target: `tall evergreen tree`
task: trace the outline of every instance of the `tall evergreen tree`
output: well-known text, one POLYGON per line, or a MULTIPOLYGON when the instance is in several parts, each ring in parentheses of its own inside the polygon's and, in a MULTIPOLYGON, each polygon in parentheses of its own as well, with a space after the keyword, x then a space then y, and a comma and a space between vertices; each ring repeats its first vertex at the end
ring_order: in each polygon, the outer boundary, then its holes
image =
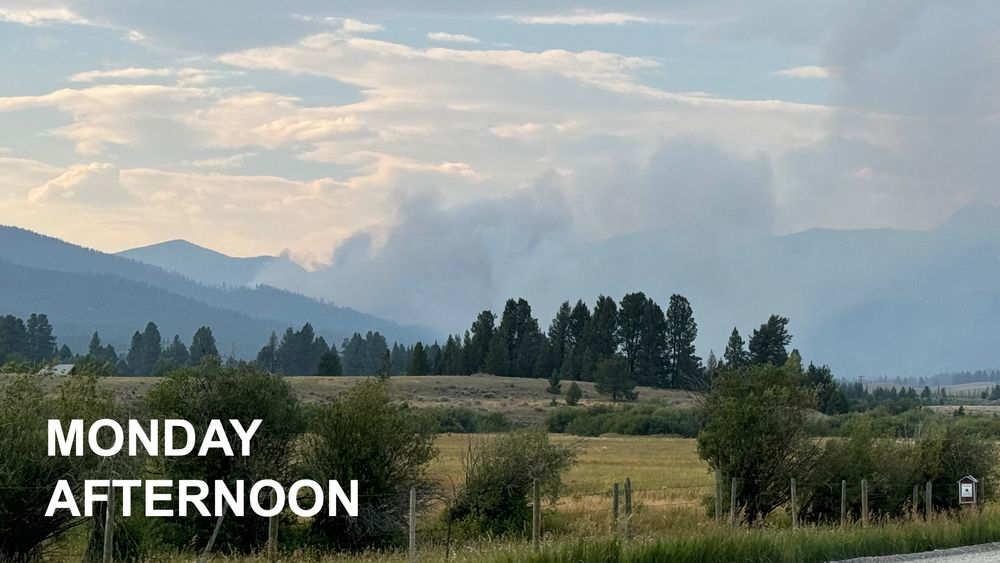
POLYGON ((420 376, 429 374, 432 368, 425 348, 422 342, 417 342, 414 346, 410 358, 410 362, 407 370, 409 375, 420 376))
POLYGON ((56 339, 53 334, 53 328, 49 322, 46 314, 38 314, 32 313, 29 317, 26 323, 27 341, 27 357, 30 361, 37 362, 54 359, 57 351, 56 339))
POLYGON ((749 341, 749 353, 750 361, 755 364, 769 363, 776 366, 783 366, 788 358, 787 346, 791 342, 792 338, 787 329, 789 318, 777 315, 771 315, 766 323, 762 324, 759 328, 754 330, 749 341))
POLYGON ((507 376, 511 375, 510 370, 509 348, 506 339, 498 333, 491 339, 488 352, 483 369, 486 373, 499 376, 507 376))
POLYGON ((744 341, 736 327, 734 327, 724 352, 723 359, 724 366, 729 369, 739 369, 749 364, 749 356, 744 347, 744 341))
POLYGON ((572 314, 572 309, 568 301, 564 301, 560 306, 554 318, 548 327, 549 361, 556 370, 561 370, 566 357, 570 344, 570 326, 572 314))
POLYGON ((596 367, 603 361, 616 356, 619 344, 617 333, 618 315, 618 308, 613 298, 599 295, 588 324, 585 338, 586 344, 586 357, 583 362, 582 369, 582 379, 589 380, 593 378, 596 367))
POLYGON ((163 350, 163 356, 167 357, 177 366, 184 366, 189 364, 190 360, 190 355, 188 349, 178 335, 174 335, 172 342, 163 350))
POLYGON ((205 357, 220 357, 214 336, 210 328, 206 326, 202 326, 195 332, 190 349, 190 363, 196 365, 205 357))
POLYGON ((335 347, 332 347, 319 358, 316 375, 327 376, 338 376, 342 375, 342 368, 339 355, 335 347))
POLYGON ((466 366, 470 373, 475 373, 484 370, 486 365, 486 360, 495 331, 495 324, 496 318, 493 312, 489 310, 484 310, 477 317, 470 329, 471 337, 466 348, 466 366))
POLYGON ((626 295, 622 300, 618 318, 618 334, 624 358, 626 371, 641 385, 654 386, 664 386, 668 370, 666 320, 662 309, 650 298, 639 292, 626 295))
POLYGON ((493 339, 500 339, 507 348, 508 367, 509 375, 524 377, 536 377, 534 367, 537 359, 539 342, 541 335, 537 319, 532 316, 531 308, 527 301, 523 299, 508 299, 499 326, 493 339))
POLYGON ((701 358, 697 356, 694 343, 697 336, 697 327, 690 304, 686 298, 675 293, 671 298, 666 314, 667 350, 669 361, 669 369, 670 385, 676 388, 698 389, 704 386, 704 375, 701 363, 701 358))
POLYGON ((578 300, 572 309, 567 329, 567 335, 562 363, 560 367, 560 378, 570 380, 583 379, 585 369, 589 356, 587 337, 591 318, 591 313, 584 300, 578 300))
POLYGON ((27 331, 25 326, 23 320, 13 315, 5 315, 0 318, 0 364, 16 359, 28 359, 28 342, 27 331))
POLYGON ((594 373, 595 390, 599 393, 609 395, 613 401, 626 400, 633 400, 637 398, 635 378, 627 372, 623 359, 619 355, 601 360, 594 373))
POLYGON ((279 343, 275 332, 272 331, 267 343, 261 349, 257 355, 256 362, 257 368, 270 373, 280 373, 280 367, 277 361, 277 350, 279 343))
POLYGON ((125 360, 129 375, 152 375, 162 352, 162 338, 155 322, 149 322, 142 333, 137 331, 133 335, 130 347, 125 360))

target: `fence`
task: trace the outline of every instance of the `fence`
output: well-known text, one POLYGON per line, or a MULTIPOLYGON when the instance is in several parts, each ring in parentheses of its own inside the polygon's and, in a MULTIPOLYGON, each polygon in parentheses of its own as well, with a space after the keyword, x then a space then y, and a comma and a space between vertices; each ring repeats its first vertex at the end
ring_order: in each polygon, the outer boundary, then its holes
MULTIPOLYGON (((626 540, 643 532, 667 537, 683 520, 667 518, 672 513, 695 514, 694 526, 702 525, 705 512, 703 504, 711 495, 716 525, 736 529, 742 525, 740 490, 749 483, 774 485, 774 481, 751 481, 735 478, 726 478, 716 472, 714 487, 710 484, 696 484, 654 488, 638 488, 628 476, 603 490, 568 493, 550 504, 544 514, 540 484, 535 480, 530 496, 531 510, 530 534, 532 548, 538 552, 542 547, 547 523, 564 529, 575 526, 589 535, 606 533, 626 540)), ((928 481, 921 484, 874 484, 865 479, 853 482, 807 483, 810 491, 825 486, 839 501, 839 511, 831 524, 842 526, 870 526, 875 511, 870 508, 873 501, 882 506, 888 498, 903 503, 895 507, 896 512, 914 518, 928 518, 945 504, 944 495, 957 495, 957 483, 928 481)), ((417 522, 422 504, 431 508, 423 513, 440 514, 451 498, 425 493, 412 489, 404 492, 375 495, 360 495, 362 500, 377 497, 392 497, 396 501, 408 501, 406 520, 408 558, 416 561, 420 546, 417 522)), ((103 535, 101 558, 103 563, 112 563, 115 542, 116 518, 120 512, 114 488, 110 488, 107 502, 102 511, 103 518, 95 517, 103 535)), ((801 482, 791 477, 784 489, 788 499, 782 505, 790 515, 790 526, 799 528, 804 505, 800 493, 801 482)), ((264 551, 268 561, 277 561, 279 556, 280 513, 268 519, 268 537, 264 551)), ((227 515, 223 514, 217 517, 211 534, 204 548, 198 555, 198 563, 204 563, 211 558, 217 537, 227 515)), ((978 483, 977 506, 982 508, 985 482, 981 478, 978 483)), ((443 543, 446 559, 452 551, 450 527, 443 543)), ((1 516, 37 517, 41 515, 7 513, 1 516)), ((428 546, 442 547, 441 537, 435 539, 428 546)), ((274 491, 270 491, 270 507, 277 501, 274 491)), ((5 489, 28 489, 21 487, 9 487, 5 489)), ((86 554, 71 554, 81 558, 86 554)))

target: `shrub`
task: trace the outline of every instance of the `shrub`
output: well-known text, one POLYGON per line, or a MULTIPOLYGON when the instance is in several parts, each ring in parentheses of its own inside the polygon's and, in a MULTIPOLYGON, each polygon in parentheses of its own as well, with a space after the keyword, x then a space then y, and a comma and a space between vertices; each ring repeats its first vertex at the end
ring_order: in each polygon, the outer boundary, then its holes
POLYGON ((692 409, 680 409, 651 405, 629 405, 617 408, 606 406, 596 406, 585 409, 564 407, 554 410, 549 416, 547 425, 550 432, 565 433, 583 436, 597 436, 610 433, 629 435, 675 435, 683 437, 695 437, 700 427, 699 413, 692 409))
POLYGON ((551 443, 544 429, 535 428, 515 431, 475 445, 471 444, 463 460, 465 481, 457 496, 445 512, 444 519, 459 523, 459 528, 468 534, 518 534, 526 532, 531 519, 529 501, 534 481, 538 480, 544 494, 553 500, 558 497, 562 484, 561 475, 572 465, 576 452, 575 448, 551 443))
POLYGON ((508 431, 514 426, 503 413, 495 412, 479 412, 475 410, 463 407, 435 407, 427 410, 432 420, 435 424, 434 431, 438 433, 487 433, 508 431))
POLYGON ((0 384, 0 560, 19 560, 39 557, 47 541, 59 538, 64 532, 86 521, 72 516, 66 511, 59 511, 51 517, 44 516, 57 479, 69 480, 75 496, 81 495, 85 478, 107 477, 96 474, 103 460, 89 451, 82 457, 49 457, 44 454, 47 450, 47 419, 83 419, 87 425, 98 419, 111 417, 114 406, 109 395, 98 390, 94 378, 72 376, 63 380, 55 397, 46 395, 43 378, 36 376, 19 376, 0 384))
POLYGON ((576 406, 582 397, 583 393, 577 382, 573 381, 566 390, 565 395, 565 401, 568 406, 576 406))
MULTIPOLYGON (((294 392, 284 379, 261 371, 246 363, 230 362, 223 364, 216 357, 206 357, 199 365, 172 372, 157 383, 149 392, 148 401, 151 413, 158 418, 177 418, 186 420, 194 426, 197 435, 204 435, 210 420, 238 419, 246 429, 254 419, 261 419, 262 423, 254 435, 250 457, 227 456, 216 448, 203 457, 193 455, 174 458, 155 458, 151 460, 152 470, 170 479, 198 479, 209 483, 211 497, 214 480, 222 480, 231 488, 237 479, 250 483, 263 479, 272 479, 290 485, 293 443, 304 429, 304 416, 294 392)), ((260 548, 267 539, 267 519, 248 513, 245 517, 226 516, 216 544, 219 548, 245 552, 260 548)), ((164 541, 179 547, 201 547, 207 541, 216 519, 192 516, 185 518, 176 517, 165 524, 164 541)), ((231 443, 238 443, 238 437, 233 433, 228 436, 231 443)))
POLYGON ((810 479, 821 452, 818 445, 807 435, 806 426, 809 410, 815 406, 815 396, 800 384, 800 372, 793 367, 776 367, 767 363, 736 371, 724 372, 715 378, 711 391, 704 399, 705 423, 698 435, 698 454, 725 477, 739 479, 737 503, 746 520, 752 523, 765 517, 789 499, 789 479, 794 477, 804 481, 810 479))
POLYGON ((425 504, 433 483, 426 477, 426 467, 434 455, 434 427, 428 414, 390 400, 387 381, 369 380, 359 384, 329 405, 320 408, 304 441, 301 470, 304 477, 323 483, 329 480, 337 480, 346 488, 350 480, 358 480, 360 494, 358 518, 349 517, 342 511, 333 518, 324 510, 313 519, 310 530, 315 539, 324 544, 353 550, 399 543, 405 536, 410 488, 418 488, 418 501, 425 504))

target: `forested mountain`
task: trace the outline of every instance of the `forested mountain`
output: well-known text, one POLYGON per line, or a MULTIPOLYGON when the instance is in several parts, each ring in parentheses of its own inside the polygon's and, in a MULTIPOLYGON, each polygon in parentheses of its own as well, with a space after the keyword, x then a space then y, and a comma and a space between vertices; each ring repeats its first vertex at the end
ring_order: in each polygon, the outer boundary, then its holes
POLYGON ((158 267, 179 274, 197 282, 208 285, 231 286, 252 286, 280 276, 302 275, 306 271, 286 257, 280 256, 232 257, 183 240, 173 240, 148 246, 131 249, 118 253, 118 255, 158 267))
POLYGON ((344 307, 340 307, 267 286, 226 288, 202 285, 180 275, 129 259, 97 252, 18 228, 0 227, 0 312, 25 315, 37 311, 46 311, 59 331, 58 338, 74 349, 85 347, 94 331, 98 330, 107 342, 125 349, 131 334, 152 319, 160 324, 165 334, 189 334, 201 326, 209 325, 216 331, 221 351, 227 355, 234 347, 240 357, 252 357, 273 330, 282 331, 288 326, 311 322, 319 333, 336 342, 358 331, 377 330, 395 340, 406 341, 433 338, 431 331, 420 327, 405 326, 344 307))

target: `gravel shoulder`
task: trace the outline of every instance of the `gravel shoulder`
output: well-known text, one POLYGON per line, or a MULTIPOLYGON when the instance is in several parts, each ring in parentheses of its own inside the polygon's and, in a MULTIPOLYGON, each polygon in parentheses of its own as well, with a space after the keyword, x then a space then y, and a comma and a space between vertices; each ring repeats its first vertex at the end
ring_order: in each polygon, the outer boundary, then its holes
POLYGON ((858 558, 840 561, 835 563, 903 563, 910 562, 933 563, 991 563, 1000 561, 1000 542, 955 548, 910 554, 858 558))

